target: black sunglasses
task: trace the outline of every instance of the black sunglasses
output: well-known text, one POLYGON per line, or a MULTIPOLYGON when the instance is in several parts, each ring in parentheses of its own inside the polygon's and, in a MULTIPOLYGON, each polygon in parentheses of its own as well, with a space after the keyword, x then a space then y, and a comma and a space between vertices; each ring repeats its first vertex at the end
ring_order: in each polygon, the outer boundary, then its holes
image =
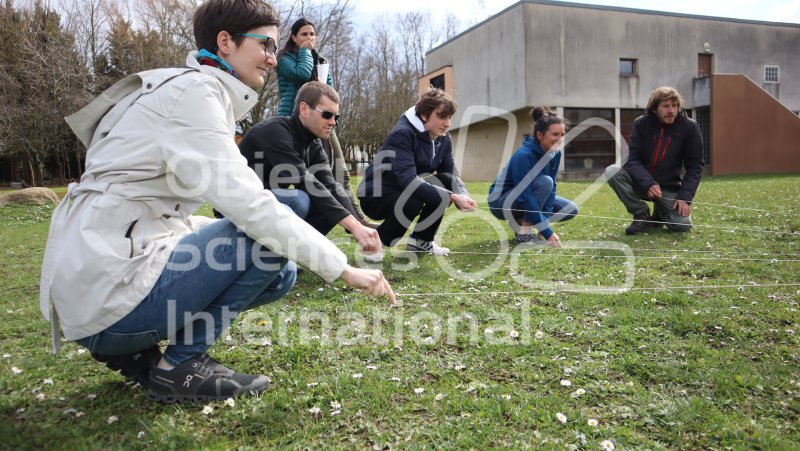
POLYGON ((336 114, 330 111, 324 110, 322 110, 316 107, 314 107, 314 109, 320 112, 322 117, 327 120, 329 120, 333 117, 337 124, 338 124, 338 120, 340 116, 339 114, 336 114))

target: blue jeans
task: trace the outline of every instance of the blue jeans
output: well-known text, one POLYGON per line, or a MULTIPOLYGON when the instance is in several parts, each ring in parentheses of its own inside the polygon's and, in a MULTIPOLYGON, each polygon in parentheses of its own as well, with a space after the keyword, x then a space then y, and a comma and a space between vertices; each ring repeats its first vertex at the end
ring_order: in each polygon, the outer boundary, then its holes
POLYGON ((327 235, 337 224, 332 223, 314 209, 309 195, 305 191, 297 189, 279 189, 270 190, 279 202, 290 208, 297 216, 301 218, 323 235, 327 235))
POLYGON ((196 354, 206 352, 239 313, 274 301, 286 295, 294 285, 296 278, 296 267, 294 263, 268 250, 243 233, 227 219, 221 219, 181 239, 152 290, 132 312, 102 332, 76 341, 94 353, 110 355, 126 354, 147 348, 163 340, 171 340, 164 353, 164 358, 173 365, 178 365, 196 354))
POLYGON ((291 209, 296 215, 302 219, 305 219, 308 215, 311 208, 310 198, 306 192, 298 189, 271 189, 271 191, 278 201, 291 209))
MULTIPOLYGON (((532 184, 533 190, 536 197, 538 208, 542 215, 548 223, 561 222, 569 220, 575 217, 578 213, 578 207, 574 202, 562 197, 556 196, 554 191, 555 185, 552 178, 548 176, 540 176, 535 178, 532 184)), ((522 205, 516 201, 511 204, 512 211, 502 210, 507 197, 512 191, 508 191, 490 203, 490 210, 493 215, 499 219, 508 220, 514 232, 518 232, 518 226, 517 221, 523 219, 526 214, 526 211, 518 211, 523 209, 522 205)))

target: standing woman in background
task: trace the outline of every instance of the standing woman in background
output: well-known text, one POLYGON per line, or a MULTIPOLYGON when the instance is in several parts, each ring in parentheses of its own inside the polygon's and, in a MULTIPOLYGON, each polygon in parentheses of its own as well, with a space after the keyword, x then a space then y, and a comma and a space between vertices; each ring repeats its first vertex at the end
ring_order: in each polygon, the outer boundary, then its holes
MULTIPOLYGON (((331 86, 333 85, 332 75, 330 69, 324 76, 325 80, 319 80, 318 65, 328 63, 326 59, 320 56, 316 49, 316 37, 315 25, 303 17, 294 22, 291 28, 291 34, 284 47, 278 54, 278 64, 277 69, 280 99, 278 110, 278 116, 291 116, 294 112, 297 93, 304 84, 310 81, 322 81, 331 86)), ((354 207, 357 219, 365 226, 376 228, 378 224, 369 221, 361 210, 350 185, 350 174, 339 142, 336 134, 332 132, 328 140, 322 140, 330 157, 330 161, 335 179, 342 185, 350 198, 354 207)))

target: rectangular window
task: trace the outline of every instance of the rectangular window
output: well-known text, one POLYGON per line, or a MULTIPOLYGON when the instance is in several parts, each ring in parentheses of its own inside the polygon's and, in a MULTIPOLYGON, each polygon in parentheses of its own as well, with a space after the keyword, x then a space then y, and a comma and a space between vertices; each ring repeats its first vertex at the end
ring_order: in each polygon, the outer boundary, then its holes
POLYGON ((434 77, 430 79, 430 85, 434 88, 445 90, 445 77, 444 73, 434 77))
POLYGON ((638 75, 638 59, 620 58, 619 63, 619 70, 620 76, 627 76, 629 77, 638 75))
POLYGON ((779 66, 773 65, 764 65, 764 81, 768 83, 780 83, 780 70, 779 66))

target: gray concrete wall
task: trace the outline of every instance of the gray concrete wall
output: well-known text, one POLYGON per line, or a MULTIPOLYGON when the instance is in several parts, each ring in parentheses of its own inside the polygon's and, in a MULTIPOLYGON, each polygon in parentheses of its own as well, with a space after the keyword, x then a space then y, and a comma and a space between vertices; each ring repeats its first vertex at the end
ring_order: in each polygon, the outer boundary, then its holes
MULTIPOLYGON (((526 0, 519 3, 428 53, 427 64, 431 70, 452 64, 454 72, 454 86, 460 107, 454 123, 460 124, 463 112, 470 106, 485 105, 509 111, 536 105, 572 107, 643 108, 651 89, 665 85, 674 86, 684 95, 688 108, 694 107, 693 82, 698 70, 698 53, 704 52, 704 43, 710 43, 715 73, 742 73, 774 95, 791 110, 800 110, 800 26, 767 24, 639 11, 526 0), (638 58, 638 77, 619 77, 619 58, 638 58), (780 65, 781 80, 780 86, 766 86, 763 82, 764 65, 780 65)), ((482 117, 472 115, 467 122, 478 122, 482 117)))
MULTIPOLYGON (((489 106, 510 111, 526 106, 524 24, 523 18, 519 10, 511 9, 494 17, 478 27, 451 40, 446 45, 426 54, 426 66, 432 71, 448 65, 453 65, 454 88, 459 107, 453 122, 458 125, 468 106, 489 106)), ((472 115, 471 123, 484 119, 488 115, 472 115)))
POLYGON ((791 109, 800 108, 800 26, 780 26, 613 10, 559 6, 548 4, 526 3, 518 5, 524 10, 527 34, 527 84, 530 104, 560 105, 566 107, 605 107, 636 108, 643 107, 651 90, 662 85, 675 86, 685 97, 689 108, 693 107, 693 81, 698 71, 698 53, 704 53, 704 43, 710 43, 714 73, 741 73, 763 86, 763 65, 779 65, 781 69, 780 100, 791 109), (619 76, 619 58, 638 58, 638 79, 619 76))
POLYGON ((523 135, 531 132, 532 121, 527 108, 508 114, 505 119, 498 118, 487 120, 461 128, 452 133, 454 149, 454 157, 459 168, 463 179, 469 181, 492 181, 517 149, 521 146, 523 135))

